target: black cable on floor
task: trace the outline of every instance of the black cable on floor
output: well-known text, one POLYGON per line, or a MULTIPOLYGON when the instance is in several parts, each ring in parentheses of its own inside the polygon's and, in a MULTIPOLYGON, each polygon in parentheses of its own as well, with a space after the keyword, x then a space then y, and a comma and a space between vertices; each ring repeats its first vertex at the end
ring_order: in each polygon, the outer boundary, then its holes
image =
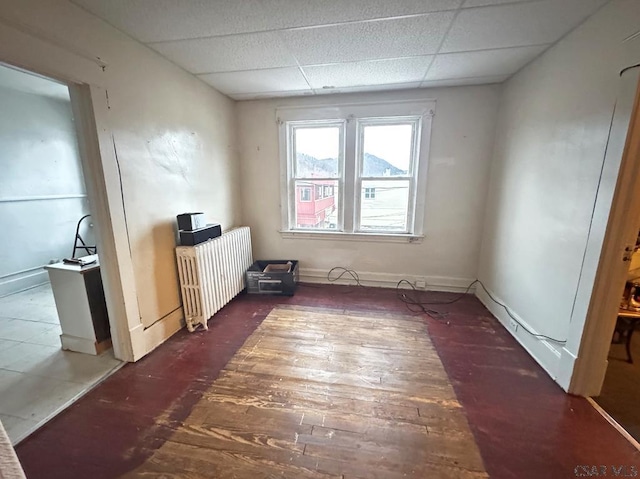
MULTIPOLYGON (((492 295, 481 281, 477 279, 473 281, 466 287, 465 291, 453 299, 444 301, 422 301, 415 295, 422 294, 409 280, 402 279, 396 285, 396 295, 398 299, 404 303, 409 311, 416 313, 423 313, 438 321, 442 321, 446 319, 449 313, 437 311, 427 307, 434 305, 448 305, 456 303, 465 297, 474 285, 479 284, 491 300, 504 309, 508 316, 514 321, 526 332, 532 336, 538 338, 561 344, 566 344, 566 340, 562 340, 545 335, 535 333, 523 324, 511 311, 507 306, 496 299, 492 295), (400 287, 403 285, 409 285, 409 290, 400 287)), ((357 271, 347 268, 338 266, 331 268, 327 275, 327 279, 331 284, 347 276, 351 277, 355 282, 358 287, 365 287, 361 282, 360 278, 357 271)))
POLYGON ((334 267, 327 273, 327 280, 332 283, 337 281, 344 277, 345 275, 349 275, 355 281, 357 286, 364 287, 361 283, 358 273, 354 270, 349 269, 344 267, 334 267), (332 277, 332 275, 336 270, 341 272, 336 276, 332 277))
POLYGON ((511 311, 507 306, 496 299, 488 290, 480 280, 475 280, 457 297, 451 300, 445 301, 422 301, 403 292, 399 287, 403 284, 408 284, 415 293, 420 293, 411 282, 403 279, 397 283, 396 288, 398 299, 406 304, 408 309, 413 312, 422 312, 434 318, 434 312, 441 316, 442 313, 425 308, 425 306, 432 305, 448 305, 457 302, 466 296, 474 285, 479 284, 492 301, 504 309, 508 316, 514 321, 526 332, 532 336, 538 338, 543 339, 560 344, 566 344, 566 340, 562 340, 541 334, 534 333, 523 324, 511 311), (411 307, 416 305, 418 309, 411 307))

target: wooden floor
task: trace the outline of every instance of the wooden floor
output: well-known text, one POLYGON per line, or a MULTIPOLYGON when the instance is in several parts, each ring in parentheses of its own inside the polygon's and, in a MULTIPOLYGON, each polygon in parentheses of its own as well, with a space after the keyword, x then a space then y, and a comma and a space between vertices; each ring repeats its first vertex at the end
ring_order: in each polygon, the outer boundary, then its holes
POLYGON ((195 406, 187 418, 149 460, 127 477, 291 478, 486 478, 484 467, 465 416, 427 332, 425 324, 419 318, 397 314, 363 313, 292 306, 275 308, 244 344, 195 406))
MULTIPOLYGON (((355 311, 365 316, 383 313, 411 317, 424 325, 438 353, 469 423, 487 472, 492 479, 564 479, 576 477, 576 466, 623 465, 640 469, 640 453, 603 418, 585 399, 565 394, 473 295, 468 295, 456 302, 431 306, 447 318, 441 321, 422 314, 411 314, 398 298, 396 290, 350 286, 301 284, 293 297, 242 294, 209 320, 209 330, 190 333, 183 329, 146 357, 124 367, 16 447, 17 453, 29 479, 113 479, 138 469, 164 446, 212 387, 228 363, 274 308, 281 306, 321 307, 355 311)), ((424 291, 422 301, 449 302, 459 295, 424 291)))

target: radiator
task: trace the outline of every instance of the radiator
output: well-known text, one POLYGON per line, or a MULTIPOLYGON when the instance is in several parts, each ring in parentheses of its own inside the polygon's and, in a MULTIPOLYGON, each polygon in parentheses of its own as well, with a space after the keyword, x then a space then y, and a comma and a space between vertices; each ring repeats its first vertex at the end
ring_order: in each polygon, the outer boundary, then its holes
POLYGON ((176 246, 176 253, 184 312, 187 328, 191 333, 198 324, 202 324, 204 328, 208 330, 207 321, 245 288, 245 271, 253 264, 250 231, 249 227, 241 227, 226 232, 219 237, 194 246, 176 246))

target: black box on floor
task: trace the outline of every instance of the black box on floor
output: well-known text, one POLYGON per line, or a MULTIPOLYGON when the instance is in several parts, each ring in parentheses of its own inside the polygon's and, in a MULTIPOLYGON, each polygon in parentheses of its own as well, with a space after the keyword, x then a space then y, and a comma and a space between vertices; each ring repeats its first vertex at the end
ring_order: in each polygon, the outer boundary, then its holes
POLYGON ((246 278, 247 292, 251 294, 264 294, 288 296, 293 296, 299 279, 298 260, 258 260, 249 268, 246 274, 246 278))
POLYGON ((217 237, 221 236, 221 226, 218 224, 210 224, 203 228, 190 231, 179 231, 180 243, 183 246, 193 246, 217 237))

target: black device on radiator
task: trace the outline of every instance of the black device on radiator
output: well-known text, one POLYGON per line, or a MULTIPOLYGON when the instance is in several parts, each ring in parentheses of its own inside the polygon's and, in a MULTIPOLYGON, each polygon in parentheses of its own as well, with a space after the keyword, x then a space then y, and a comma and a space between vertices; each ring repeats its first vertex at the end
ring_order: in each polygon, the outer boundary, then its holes
POLYGON ((210 224, 205 227, 193 230, 179 230, 180 244, 183 246, 194 246, 214 238, 221 236, 221 228, 220 224, 210 224))
POLYGON ((178 230, 192 231, 198 229, 204 228, 208 226, 205 219, 204 213, 200 212, 195 213, 185 213, 177 215, 178 230))

